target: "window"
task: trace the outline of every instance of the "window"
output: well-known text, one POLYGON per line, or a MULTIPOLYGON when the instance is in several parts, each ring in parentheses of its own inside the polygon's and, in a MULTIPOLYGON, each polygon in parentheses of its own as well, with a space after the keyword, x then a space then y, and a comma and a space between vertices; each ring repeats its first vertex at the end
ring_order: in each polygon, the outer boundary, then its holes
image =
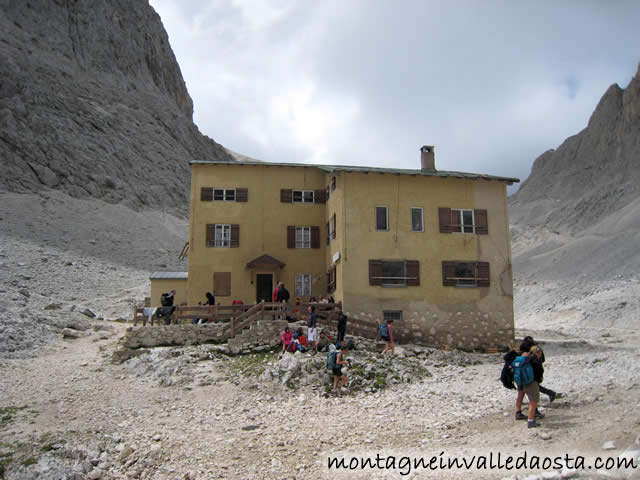
POLYGON ((443 281, 443 286, 468 287, 490 287, 489 262, 442 261, 443 281))
POLYGON ((383 319, 385 323, 390 320, 394 322, 397 322, 402 320, 402 311, 383 311, 383 319))
POLYGON ((230 224, 216 224, 215 226, 214 247, 230 247, 230 234, 231 228, 230 224))
POLYGON ((308 297, 312 295, 312 286, 313 278, 312 274, 296 274, 295 293, 296 297, 308 297))
POLYGON ((336 178, 334 175, 334 178, 333 176, 329 185, 328 184, 326 189, 327 195, 327 199, 329 198, 331 193, 336 190, 336 178))
POLYGON ((481 235, 488 235, 488 221, 487 210, 483 209, 461 209, 439 208, 439 213, 440 233, 473 233, 481 235))
POLYGON ((213 292, 215 296, 231 296, 231 272, 214 272, 214 285, 213 292))
POLYGON ((311 248, 311 227, 296 227, 295 235, 295 248, 311 248))
POLYGON ((312 190, 302 190, 280 189, 280 203, 311 203, 322 204, 326 203, 327 197, 327 193, 326 189, 312 190))
POLYGON ((239 225, 235 224, 207 224, 206 229, 206 247, 229 247, 234 248, 239 247, 239 225))
POLYGON ((387 207, 383 206, 375 206, 376 216, 376 230, 381 231, 388 231, 388 220, 387 207))
POLYGON ((369 260, 369 284, 375 286, 395 287, 420 286, 419 261, 411 260, 397 260, 393 261, 379 260, 369 260))
POLYGON ((406 263, 403 261, 395 262, 397 261, 388 261, 382 263, 382 282, 383 286, 406 286, 406 263))
POLYGON ((213 189, 213 199, 216 201, 235 201, 235 189, 213 189))
POLYGON ((336 238, 336 214, 333 214, 332 218, 330 220, 327 224, 327 244, 329 244, 331 240, 336 238))
POLYGON ((467 233, 474 233, 474 214, 473 210, 467 209, 451 209, 451 224, 452 232, 467 233))
POLYGON ((335 292, 336 288, 337 276, 337 268, 334 264, 332 267, 330 267, 327 273, 327 277, 328 293, 332 293, 335 292))
POLYGON ((201 187, 201 201, 227 201, 248 202, 248 188, 227 189, 206 187, 201 187))
POLYGON ((414 207, 416 208, 411 208, 411 212, 412 232, 424 232, 423 209, 419 207, 414 207))
POLYGON ((287 226, 287 248, 296 249, 296 248, 303 249, 316 249, 320 248, 320 226, 287 226))
POLYGON ((292 194, 293 202, 296 203, 314 203, 314 191, 304 190, 293 190, 292 194))

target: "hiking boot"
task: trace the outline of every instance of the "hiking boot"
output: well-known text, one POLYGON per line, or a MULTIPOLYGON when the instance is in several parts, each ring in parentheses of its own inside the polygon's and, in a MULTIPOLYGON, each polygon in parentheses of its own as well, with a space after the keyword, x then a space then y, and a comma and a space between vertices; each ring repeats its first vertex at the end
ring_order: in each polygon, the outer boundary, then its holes
POLYGON ((536 422, 535 418, 533 421, 528 421, 528 428, 535 428, 541 426, 536 422))
POLYGON ((536 408, 535 414, 535 418, 544 418, 545 415, 537 409, 536 408))
POLYGON ((551 391, 549 394, 549 402, 551 403, 555 400, 558 395, 556 392, 551 391))
POLYGON ((517 411, 515 415, 515 419, 518 420, 526 420, 529 418, 520 411, 517 411))

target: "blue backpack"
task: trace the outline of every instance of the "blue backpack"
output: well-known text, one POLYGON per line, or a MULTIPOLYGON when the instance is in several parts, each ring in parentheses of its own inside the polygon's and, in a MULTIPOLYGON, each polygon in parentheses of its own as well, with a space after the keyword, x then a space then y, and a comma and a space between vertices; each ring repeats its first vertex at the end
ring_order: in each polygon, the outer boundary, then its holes
POLYGON ((531 358, 527 356, 519 356, 512 362, 513 372, 514 372, 513 379, 515 383, 518 387, 523 387, 533 382, 534 380, 534 375, 533 368, 531 364, 531 358))
POLYGON ((333 350, 328 353, 328 354, 326 366, 328 370, 332 370, 336 368, 337 366, 336 362, 338 351, 339 350, 333 350))
POLYGON ((388 337, 389 337, 389 333, 388 328, 386 324, 379 324, 378 327, 380 334, 383 338, 388 337))

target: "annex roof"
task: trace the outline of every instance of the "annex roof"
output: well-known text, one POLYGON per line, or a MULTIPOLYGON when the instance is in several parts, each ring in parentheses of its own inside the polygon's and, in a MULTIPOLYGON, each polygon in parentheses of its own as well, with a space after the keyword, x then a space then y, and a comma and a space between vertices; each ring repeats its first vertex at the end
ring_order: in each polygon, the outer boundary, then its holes
POLYGON ((168 272, 158 271, 152 273, 149 278, 152 279, 173 279, 171 280, 180 279, 188 279, 188 272, 168 272))
POLYGON ((474 179, 494 180, 505 182, 509 184, 521 182, 518 178, 504 177, 485 174, 479 174, 453 171, 433 170, 411 169, 403 169, 372 167, 358 166, 330 165, 291 163, 279 163, 252 161, 248 161, 236 162, 224 160, 191 160, 189 165, 210 164, 231 164, 241 166, 260 166, 295 167, 316 168, 327 173, 350 172, 389 174, 418 176, 439 177, 448 177, 474 179))

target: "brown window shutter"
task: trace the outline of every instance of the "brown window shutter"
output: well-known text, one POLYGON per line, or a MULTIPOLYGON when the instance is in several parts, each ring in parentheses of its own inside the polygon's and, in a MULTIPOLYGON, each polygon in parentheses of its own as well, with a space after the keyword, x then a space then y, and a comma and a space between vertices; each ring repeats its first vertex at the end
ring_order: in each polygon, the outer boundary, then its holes
POLYGON ((239 247, 239 225, 237 224, 231 224, 230 229, 230 246, 231 248, 235 248, 239 247))
POLYGON ((292 203, 292 190, 290 189, 281 189, 280 192, 280 202, 283 203, 292 203))
POLYGON ((202 187, 201 190, 201 201, 213 201, 213 188, 207 187, 202 187))
POLYGON ((320 227, 318 226, 311 226, 311 248, 315 249, 320 248, 320 227))
POLYGON ((490 277, 489 262, 476 262, 477 280, 477 285, 480 287, 490 287, 490 277))
POLYGON ((215 225, 213 224, 207 224, 206 227, 206 246, 209 247, 213 247, 215 244, 215 225))
POLYGON ((236 201, 239 202, 248 202, 248 189, 246 188, 236 188, 236 201))
POLYGON ((327 231, 326 244, 329 245, 330 243, 331 236, 330 235, 330 222, 327 222, 326 227, 327 225, 327 231))
POLYGON ((488 218, 486 209, 474 209, 475 227, 475 234, 488 234, 488 218))
POLYGON ((333 228, 332 233, 332 238, 335 239, 336 237, 336 215, 334 212, 332 219, 332 226, 333 228))
POLYGON ((326 203, 327 197, 327 193, 325 189, 321 189, 319 190, 315 190, 314 193, 314 203, 321 204, 322 204, 326 203))
POLYGON ((231 296, 231 272, 214 272, 214 296, 231 296))
POLYGON ((420 286, 420 272, 419 261, 409 260, 406 262, 407 280, 407 286, 420 286))
POLYGON ((382 278, 382 261, 378 260, 369 260, 369 285, 375 286, 379 286, 383 284, 382 278))
POLYGON ((454 278, 456 274, 456 262, 442 261, 442 266, 443 286, 456 286, 457 282, 454 278))
POLYGON ((294 226, 287 226, 287 248, 295 248, 296 246, 296 227, 294 226))
POLYGON ((439 221, 440 233, 451 233, 451 229, 450 225, 451 219, 451 208, 439 208, 438 211, 439 217, 439 221))

